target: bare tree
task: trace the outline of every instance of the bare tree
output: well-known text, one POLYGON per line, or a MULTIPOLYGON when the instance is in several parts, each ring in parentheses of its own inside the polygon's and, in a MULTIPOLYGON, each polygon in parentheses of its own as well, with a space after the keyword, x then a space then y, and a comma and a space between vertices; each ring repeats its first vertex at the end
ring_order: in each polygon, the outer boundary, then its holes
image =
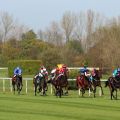
POLYGON ((2 37, 4 43, 7 38, 7 36, 11 30, 12 29, 14 28, 14 24, 13 17, 6 12, 2 12, 0 15, 1 19, 0 17, 1 21, 0 19, 1 23, 1 29, 3 36, 2 34, 3 39, 2 37))
POLYGON ((97 29, 98 30, 101 26, 102 27, 104 23, 104 19, 103 18, 99 13, 95 13, 94 11, 88 10, 86 14, 86 28, 85 35, 86 33, 86 38, 84 42, 85 48, 85 52, 87 52, 91 46, 92 47, 97 41, 98 40, 93 38, 96 37, 94 35, 94 31, 95 33, 97 29))
POLYGON ((15 38, 18 40, 21 40, 22 38, 23 33, 25 33, 30 30, 29 29, 27 26, 19 24, 20 23, 15 23, 14 26, 13 30, 12 28, 9 34, 9 38, 12 38, 10 37, 15 38))
POLYGON ((44 32, 40 29, 37 34, 39 39, 42 40, 44 40, 44 32))
POLYGON ((82 12, 80 12, 79 15, 76 15, 76 19, 75 22, 76 20, 75 24, 75 28, 73 32, 74 37, 73 35, 73 37, 77 40, 82 41, 83 37, 85 34, 85 14, 82 12))
POLYGON ((75 26, 75 22, 76 18, 75 20, 75 14, 74 14, 70 12, 65 12, 65 13, 62 18, 61 23, 61 25, 63 29, 66 41, 67 42, 69 42, 71 36, 75 26))
POLYGON ((45 38, 45 40, 55 45, 60 46, 61 46, 63 41, 61 40, 63 40, 63 36, 60 28, 58 23, 56 22, 52 22, 49 28, 48 27, 45 33, 44 32, 45 36, 44 34, 45 38))

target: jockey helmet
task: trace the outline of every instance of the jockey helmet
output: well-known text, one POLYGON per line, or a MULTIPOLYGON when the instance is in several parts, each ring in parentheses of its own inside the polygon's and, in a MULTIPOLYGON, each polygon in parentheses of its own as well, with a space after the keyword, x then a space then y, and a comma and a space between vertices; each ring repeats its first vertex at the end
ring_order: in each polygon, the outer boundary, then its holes
POLYGON ((88 63, 89 62, 85 61, 84 60, 83 65, 85 68, 88 67, 88 63))
POLYGON ((57 64, 58 69, 59 68, 62 68, 63 64, 57 64))
POLYGON ((15 69, 20 69, 19 66, 15 69))
POLYGON ((83 66, 84 67, 86 67, 84 68, 88 67, 88 65, 84 63, 83 66))
POLYGON ((47 71, 46 68, 43 68, 43 72, 46 72, 47 71))

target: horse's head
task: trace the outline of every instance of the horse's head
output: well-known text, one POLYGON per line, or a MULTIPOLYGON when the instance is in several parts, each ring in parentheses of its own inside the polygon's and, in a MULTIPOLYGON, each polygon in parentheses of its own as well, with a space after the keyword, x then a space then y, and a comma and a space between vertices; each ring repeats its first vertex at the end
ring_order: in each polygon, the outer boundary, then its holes
POLYGON ((95 69, 95 77, 100 79, 101 77, 102 79, 102 70, 99 70, 95 69))

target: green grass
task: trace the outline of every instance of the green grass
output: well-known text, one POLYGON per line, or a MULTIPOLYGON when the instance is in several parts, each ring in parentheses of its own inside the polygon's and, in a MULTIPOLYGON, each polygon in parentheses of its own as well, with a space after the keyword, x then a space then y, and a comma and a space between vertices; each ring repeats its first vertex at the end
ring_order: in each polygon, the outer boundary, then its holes
POLYGON ((47 92, 47 96, 39 96, 41 95, 34 96, 34 92, 33 91, 29 92, 26 96, 25 91, 22 91, 21 95, 20 95, 15 94, 14 96, 12 92, 6 91, 5 93, 1 92, 0 93, 0 120, 47 120, 94 120, 118 120, 120 117, 120 100, 110 100, 108 88, 106 88, 105 90, 104 88, 105 95, 101 97, 98 96, 98 92, 96 98, 93 98, 93 94, 91 97, 88 97, 88 93, 86 93, 84 98, 78 97, 78 91, 70 91, 69 96, 64 96, 61 98, 57 98, 49 93, 51 92, 49 91, 47 92))
MULTIPOLYGON (((17 92, 14 96, 13 94, 10 90, 10 81, 8 80, 5 81, 5 90, 4 94, 2 90, 3 88, 3 82, 1 79, 0 84, 0 120, 81 120, 119 120, 120 118, 120 94, 118 91, 118 100, 110 100, 109 92, 108 88, 104 88, 104 93, 106 94, 102 97, 98 96, 98 89, 97 92, 97 97, 93 99, 93 95, 90 97, 88 97, 88 90, 85 94, 85 98, 84 96, 83 98, 78 96, 78 91, 75 90, 69 91, 69 96, 62 96, 62 98, 57 98, 54 96, 50 94, 50 87, 47 93, 47 96, 39 96, 41 95, 34 96, 33 86, 32 81, 28 81, 28 94, 26 94, 25 89, 25 81, 23 81, 24 86, 23 87, 23 91, 22 89, 21 95, 17 95, 17 92)), ((1 75, 5 76, 4 74, 1 75)))

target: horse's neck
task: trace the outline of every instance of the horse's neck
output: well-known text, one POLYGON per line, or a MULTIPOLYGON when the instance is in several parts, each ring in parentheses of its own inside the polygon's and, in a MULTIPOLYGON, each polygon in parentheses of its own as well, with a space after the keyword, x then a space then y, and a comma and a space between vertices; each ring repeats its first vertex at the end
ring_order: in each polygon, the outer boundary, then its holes
POLYGON ((84 81, 85 77, 84 75, 79 75, 78 77, 77 75, 77 80, 84 81))
POLYGON ((16 81, 16 77, 12 77, 12 81, 16 81))

